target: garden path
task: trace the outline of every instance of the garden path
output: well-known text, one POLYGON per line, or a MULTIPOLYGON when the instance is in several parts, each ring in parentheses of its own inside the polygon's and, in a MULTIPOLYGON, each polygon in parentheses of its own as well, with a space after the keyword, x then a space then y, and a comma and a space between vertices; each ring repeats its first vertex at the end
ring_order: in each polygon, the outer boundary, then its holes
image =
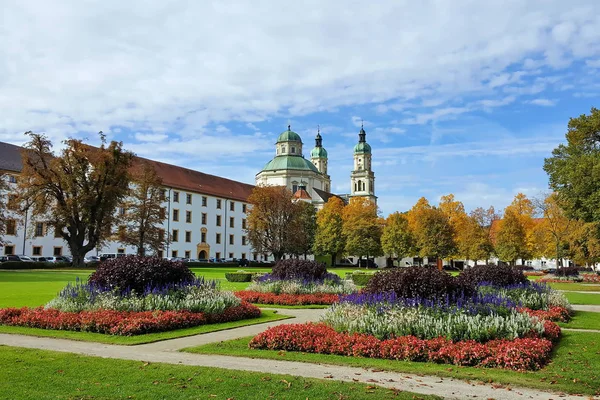
POLYGON ((205 355, 177 352, 180 348, 253 335, 262 331, 267 327, 285 323, 299 323, 309 321, 316 321, 324 310, 279 309, 279 313, 296 316, 293 320, 276 321, 266 324, 247 326, 224 331, 169 340, 146 345, 128 346, 110 345, 97 343, 9 334, 0 334, 0 345, 59 351, 98 357, 197 366, 215 367, 236 370, 285 374, 310 378, 327 379, 376 385, 397 390, 436 395, 449 399, 493 399, 497 400, 524 399, 554 399, 581 400, 581 396, 558 394, 531 389, 511 387, 503 387, 499 385, 465 381, 456 379, 391 372, 353 367, 274 360, 266 360, 216 355, 205 355))
POLYGON ((583 311, 600 312, 600 305, 571 305, 573 309, 579 311, 583 311))

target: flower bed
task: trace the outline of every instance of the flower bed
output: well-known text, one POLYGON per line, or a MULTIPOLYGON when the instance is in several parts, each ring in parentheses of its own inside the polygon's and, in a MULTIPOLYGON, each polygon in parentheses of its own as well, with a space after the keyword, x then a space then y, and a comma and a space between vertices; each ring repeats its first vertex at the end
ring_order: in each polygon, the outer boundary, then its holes
POLYGON ((361 357, 414 361, 425 361, 448 364, 506 368, 514 370, 536 370, 542 368, 550 358, 553 342, 534 333, 525 338, 493 340, 482 344, 472 340, 462 341, 453 341, 440 337, 429 339, 420 339, 414 336, 403 336, 382 340, 370 335, 341 333, 322 323, 318 324, 305 324, 283 325, 270 328, 252 339, 249 346, 256 349, 282 350, 361 357))
POLYGON ((600 283, 600 275, 596 273, 583 273, 585 274, 581 274, 581 277, 585 283, 600 283))
POLYGON ((310 294, 281 294, 257 292, 247 290, 235 292, 235 295, 242 300, 251 303, 265 304, 284 305, 294 306, 295 305, 329 305, 338 301, 339 296, 335 294, 320 293, 310 294))
POLYGON ((51 308, 14 308, 0 309, 0 324, 48 329, 94 332, 115 335, 129 336, 155 332, 159 332, 208 324, 241 320, 242 319, 259 317, 261 313, 259 308, 250 304, 243 302, 236 306, 230 307, 219 313, 192 312, 183 310, 179 311, 130 311, 102 310, 71 312, 66 312, 51 308))
POLYGON ((546 273, 542 271, 523 271, 524 275, 527 276, 542 276, 546 275, 546 273))
POLYGON ((523 307, 518 309, 521 313, 526 313, 531 316, 536 317, 542 320, 545 320, 557 322, 568 322, 571 318, 570 312, 567 308, 558 306, 553 306, 546 310, 534 310, 527 308, 523 307))

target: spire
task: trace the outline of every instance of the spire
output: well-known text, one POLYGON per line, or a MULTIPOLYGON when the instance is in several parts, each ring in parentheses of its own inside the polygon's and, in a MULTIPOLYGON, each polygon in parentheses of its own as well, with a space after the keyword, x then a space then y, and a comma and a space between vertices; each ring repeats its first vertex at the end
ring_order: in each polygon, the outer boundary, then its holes
POLYGON ((291 126, 292 125, 288 124, 288 131, 291 131, 291 126))
POLYGON ((317 135, 315 139, 315 147, 322 147, 322 138, 320 134, 320 127, 318 124, 318 131, 317 135))
POLYGON ((364 129, 364 125, 361 119, 361 129, 359 133, 359 143, 365 143, 366 141, 366 133, 364 129))

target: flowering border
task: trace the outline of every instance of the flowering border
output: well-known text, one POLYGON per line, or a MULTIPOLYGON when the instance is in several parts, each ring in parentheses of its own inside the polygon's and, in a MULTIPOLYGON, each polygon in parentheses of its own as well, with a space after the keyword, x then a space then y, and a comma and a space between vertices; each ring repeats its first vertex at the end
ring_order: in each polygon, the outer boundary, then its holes
POLYGON ((557 340, 560 334, 560 328, 552 321, 545 321, 546 335, 552 339, 542 338, 532 333, 529 337, 506 340, 494 340, 482 343, 471 340, 453 342, 442 337, 424 340, 413 336, 406 336, 383 340, 370 335, 341 333, 322 323, 315 323, 282 325, 270 328, 256 336, 249 343, 249 348, 258 349, 280 350, 361 357, 411 361, 431 362, 467 366, 495 367, 523 371, 541 369, 550 359, 553 345, 552 340, 557 340))
POLYGON ((46 309, 42 307, 34 308, 25 307, 20 309, 14 308, 0 309, 0 324, 6 325, 58 330, 81 331, 124 336, 129 336, 166 331, 208 324, 234 321, 258 317, 262 314, 259 308, 243 301, 240 305, 225 309, 223 313, 218 314, 184 311, 156 311, 134 312, 107 310, 72 312, 64 312, 54 309, 46 309))
POLYGON ((319 293, 309 294, 277 294, 268 292, 244 291, 239 291, 234 293, 239 298, 244 301, 251 303, 283 305, 329 305, 338 302, 340 296, 336 294, 319 293))

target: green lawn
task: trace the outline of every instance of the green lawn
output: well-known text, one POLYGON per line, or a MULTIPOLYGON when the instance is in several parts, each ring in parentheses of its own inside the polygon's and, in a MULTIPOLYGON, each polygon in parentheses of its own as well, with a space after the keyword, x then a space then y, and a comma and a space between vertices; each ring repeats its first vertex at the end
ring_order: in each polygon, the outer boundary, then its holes
POLYGON ((188 336, 236 328, 238 327, 259 324, 278 320, 287 319, 293 317, 280 314, 272 310, 262 310, 262 315, 257 318, 248 319, 230 322, 204 325, 169 331, 130 336, 122 336, 88 332, 67 331, 59 330, 51 330, 25 327, 0 325, 0 333, 21 334, 42 337, 50 337, 92 342, 123 345, 134 345, 154 342, 188 336))
POLYGON ((568 299, 571 304, 584 305, 600 305, 600 294, 580 293, 564 292, 565 297, 568 299))
POLYGON ((0 364, 11 368, 3 368, 0 383, 0 398, 7 399, 201 399, 356 399, 433 399, 438 397, 418 395, 413 393, 396 391, 369 385, 303 378, 286 375, 236 371, 222 369, 107 359, 56 352, 0 346, 0 364))
POLYGON ((489 368, 461 367, 450 365, 349 357, 330 355, 262 350, 254 350, 247 348, 250 337, 186 349, 189 352, 207 354, 218 354, 270 359, 298 361, 380 369, 408 373, 440 376, 468 380, 478 380, 514 386, 521 386, 547 390, 562 391, 573 394, 600 395, 600 333, 564 332, 561 341, 554 353, 552 362, 542 370, 533 372, 519 372, 489 368))
POLYGON ((560 326, 566 328, 587 329, 600 330, 600 313, 596 312, 582 311, 575 311, 573 318, 569 323, 559 323, 560 326))
POLYGON ((548 285, 556 290, 573 291, 585 291, 600 292, 600 284, 578 283, 563 283, 553 282, 548 285))

